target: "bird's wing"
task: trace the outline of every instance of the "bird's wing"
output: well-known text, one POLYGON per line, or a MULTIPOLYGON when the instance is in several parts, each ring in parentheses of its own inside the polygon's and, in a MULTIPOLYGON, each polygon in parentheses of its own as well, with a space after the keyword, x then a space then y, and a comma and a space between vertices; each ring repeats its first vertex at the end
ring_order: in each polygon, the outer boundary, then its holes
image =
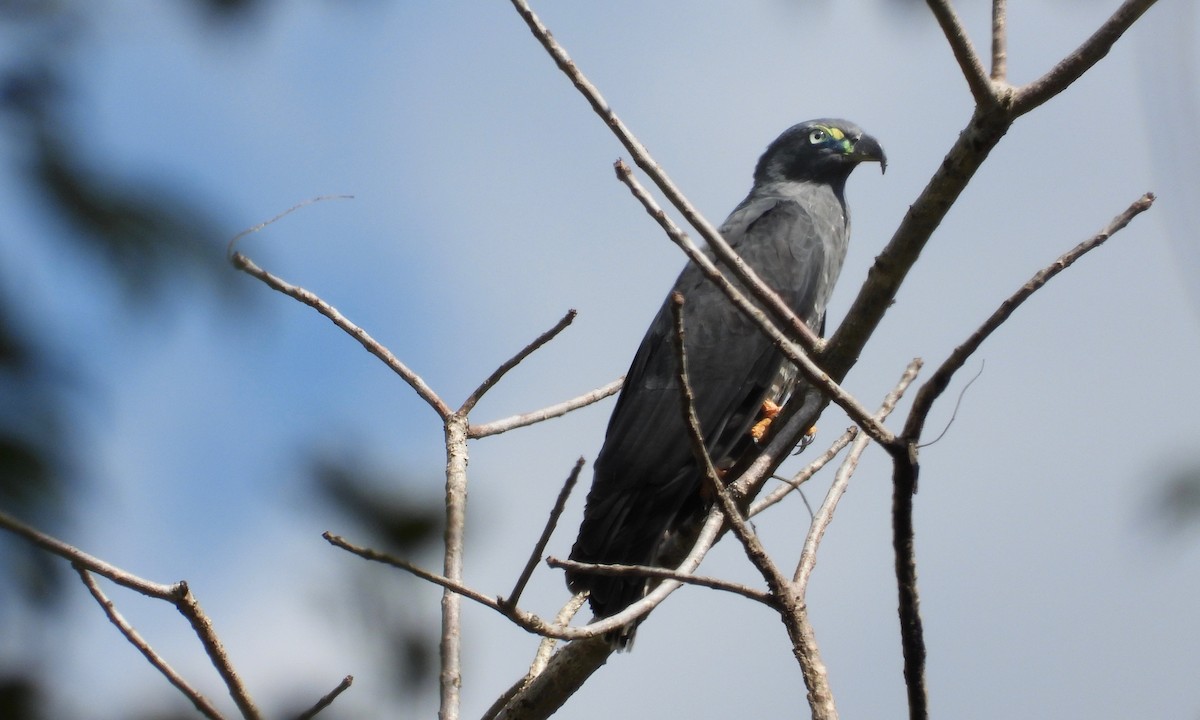
MULTIPOLYGON (((656 545, 685 505, 696 502, 702 476, 694 462, 682 413, 670 305, 664 302, 639 347, 608 426, 605 443, 597 459, 585 516, 572 556, 578 560, 617 563, 652 563, 656 545)), ((673 288, 684 295, 685 345, 688 357, 689 383, 696 398, 696 410, 709 452, 718 464, 748 431, 784 360, 771 341, 692 265, 688 264, 673 288)), ((821 288, 826 246, 818 225, 799 203, 779 198, 756 199, 752 196, 735 210, 721 230, 734 249, 811 325, 823 317, 825 292, 821 288)), ((597 601, 598 583, 620 587, 594 576, 587 581, 597 601)))

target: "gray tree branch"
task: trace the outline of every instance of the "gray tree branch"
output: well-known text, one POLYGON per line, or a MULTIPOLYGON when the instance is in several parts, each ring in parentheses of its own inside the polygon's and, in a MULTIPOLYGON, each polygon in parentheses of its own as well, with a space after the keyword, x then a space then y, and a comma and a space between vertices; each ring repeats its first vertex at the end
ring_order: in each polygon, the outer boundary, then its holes
POLYGON ((928 0, 928 6, 942 29, 967 82, 977 106, 993 106, 997 101, 993 86, 971 41, 957 14, 954 10, 949 0, 928 0))
MULTIPOLYGON (((150 582, 88 554, 75 547, 24 524, 0 511, 0 528, 21 537, 46 551, 70 561, 96 599, 108 615, 109 609, 107 599, 91 579, 87 572, 98 574, 120 585, 150 597, 172 603, 190 624, 242 715, 249 720, 258 720, 262 716, 229 658, 209 619, 184 581, 168 585, 150 582)), ((129 625, 113 622, 124 635, 129 625)), ((168 679, 178 688, 183 689, 167 674, 168 679)), ((196 703, 193 695, 185 693, 191 702, 196 703)), ((135 647, 142 651, 142 647, 135 643, 135 647)))
POLYGON ((623 376, 603 386, 561 403, 538 410, 509 417, 479 425, 472 424, 468 429, 468 437, 472 439, 487 437, 561 416, 580 408, 585 407, 617 393, 623 385, 623 376))
POLYGON ((635 163, 647 174, 668 200, 700 234, 716 255, 746 287, 754 298, 763 304, 782 326, 789 329, 808 350, 820 348, 821 342, 769 286, 764 283, 753 270, 740 259, 712 224, 697 210, 608 104, 594 84, 579 70, 565 49, 555 38, 525 0, 510 0, 535 37, 622 145, 627 149, 635 163))
POLYGON ((259 267, 239 251, 229 257, 234 267, 260 280, 270 287, 291 297, 315 309, 356 340, 369 352, 377 357, 398 375, 445 421, 453 411, 420 377, 397 358, 393 353, 358 326, 347 319, 335 308, 308 290, 289 283, 259 267))

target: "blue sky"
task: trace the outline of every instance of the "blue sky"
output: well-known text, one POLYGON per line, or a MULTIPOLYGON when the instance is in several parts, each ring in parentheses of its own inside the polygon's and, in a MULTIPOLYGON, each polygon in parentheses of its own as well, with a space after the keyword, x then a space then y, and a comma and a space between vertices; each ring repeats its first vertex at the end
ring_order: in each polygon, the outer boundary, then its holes
MULTIPOLYGON (((1159 113, 1195 69, 1176 54, 1196 33, 1194 9, 1157 6, 1083 81, 1012 128, 937 233, 845 387, 873 406, 915 355, 936 364, 1015 288, 1149 189, 1159 194, 1157 207, 1034 297, 979 353, 987 362, 944 440, 923 451, 916 528, 933 712, 943 717, 1182 717, 1197 713, 1194 599, 1200 592, 1196 535, 1165 541, 1147 508, 1166 473, 1196 455, 1195 402, 1200 393, 1195 239, 1186 235, 1196 198, 1195 145, 1159 113)), ((481 421, 553 403, 619 376, 683 260, 611 175, 621 149, 504 3, 277 3, 237 33, 207 30, 179 4, 111 2, 77 57, 81 87, 75 118, 89 154, 136 177, 160 176, 213 210, 230 236, 316 194, 354 194, 355 200, 315 204, 240 243, 264 267, 322 295, 413 367, 453 405, 512 353, 575 307, 576 325, 508 377, 475 411, 481 421)), ((317 697, 348 672, 358 679, 343 708, 370 718, 387 688, 335 589, 354 559, 330 550, 318 535, 339 519, 304 499, 305 439, 357 438, 355 450, 419 494, 440 497, 442 456, 437 418, 390 372, 313 312, 231 270, 224 282, 249 290, 234 304, 187 296, 167 321, 131 317, 81 260, 54 252, 33 215, 14 206, 5 210, 27 289, 43 309, 49 339, 103 387, 80 413, 98 460, 83 522, 72 542, 131 571, 162 581, 187 577, 265 706, 305 686, 317 697)), ((869 266, 970 115, 970 94, 931 17, 876 2, 539 4, 536 9, 628 124, 702 211, 717 222, 744 196, 757 155, 786 126, 811 117, 846 116, 880 139, 889 154, 889 173, 858 172, 848 184, 855 236, 830 316, 837 323, 869 266)), ((778 620, 741 600, 693 588, 679 593, 641 630, 635 652, 613 658, 561 713, 562 718, 603 718, 665 706, 682 717, 791 715, 804 703, 801 680, 778 620)), ((891 569, 888 466, 875 450, 860 469, 825 542, 809 596, 814 622, 843 716, 892 717, 904 701, 891 569)), ((473 444, 467 578, 486 593, 507 593, 573 460, 597 452, 610 404, 553 423, 473 444)), ((103 719, 168 689, 119 636, 80 589, 58 638, 59 700, 103 719)), ((1010 79, 1029 82, 1087 36, 1117 3, 1042 2, 1011 7, 1010 79)), ((477 715, 528 666, 536 641, 485 610, 466 608, 465 715, 477 715)), ((174 613, 119 594, 130 618, 199 685, 221 696, 198 646, 174 613)), ((787 565, 798 552, 808 517, 797 498, 757 522, 767 544, 787 565)), ((550 615, 567 597, 559 575, 542 568, 526 596, 530 608, 550 615)), ((739 548, 725 542, 703 566, 711 574, 754 581, 739 548)), ((565 555, 582 511, 583 492, 573 499, 549 552, 565 555)), ((987 4, 960 3, 976 44, 986 48, 987 4)), ((437 591, 425 588, 396 602, 436 620, 437 591)), ((974 361, 930 420, 940 427, 974 361)), ((847 421, 831 412, 820 423, 827 442, 847 421)), ((432 716, 435 698, 424 697, 402 717, 432 716)))

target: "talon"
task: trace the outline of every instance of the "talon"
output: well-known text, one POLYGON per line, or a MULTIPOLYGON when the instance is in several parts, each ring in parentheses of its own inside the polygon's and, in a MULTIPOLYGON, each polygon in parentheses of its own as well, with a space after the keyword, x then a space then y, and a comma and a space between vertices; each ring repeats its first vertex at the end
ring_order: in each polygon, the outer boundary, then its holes
POLYGON ((779 413, 781 409, 780 405, 768 399, 763 401, 760 413, 762 417, 759 421, 754 424, 750 430, 750 435, 755 442, 760 442, 765 435, 772 421, 779 413))
POLYGON ((806 433, 801 439, 792 455, 799 454, 814 442, 818 428, 814 425, 809 428, 806 433))

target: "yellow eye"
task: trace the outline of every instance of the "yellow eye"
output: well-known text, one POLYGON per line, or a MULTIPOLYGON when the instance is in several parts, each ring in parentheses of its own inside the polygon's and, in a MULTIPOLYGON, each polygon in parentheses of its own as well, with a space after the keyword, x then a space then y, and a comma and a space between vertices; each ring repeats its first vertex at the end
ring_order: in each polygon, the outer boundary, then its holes
POLYGON ((810 132, 808 137, 811 144, 817 144, 822 142, 826 139, 827 135, 825 131, 820 129, 815 129, 810 132))

